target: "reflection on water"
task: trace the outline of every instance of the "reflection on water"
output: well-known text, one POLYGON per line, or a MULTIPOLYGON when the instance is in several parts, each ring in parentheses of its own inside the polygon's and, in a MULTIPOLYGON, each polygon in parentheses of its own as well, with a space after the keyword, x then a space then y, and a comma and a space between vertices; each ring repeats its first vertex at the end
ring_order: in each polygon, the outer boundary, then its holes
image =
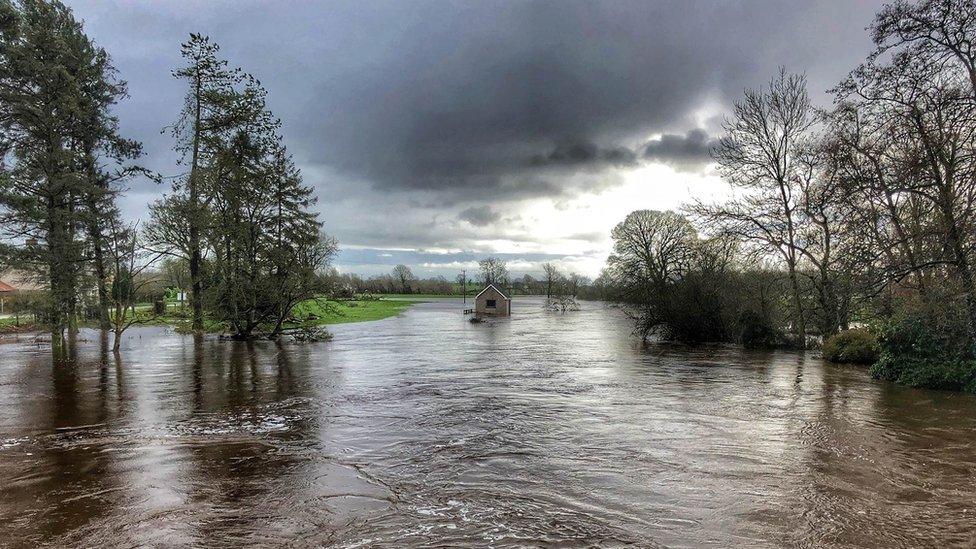
POLYGON ((468 324, 452 300, 421 305, 387 321, 335 326, 336 341, 325 344, 234 343, 177 335, 160 328, 131 329, 120 359, 111 354, 97 332, 83 332, 77 359, 53 369, 45 348, 25 341, 0 345, 0 544, 72 546, 194 545, 206 547, 283 544, 358 547, 551 545, 890 547, 976 545, 976 397, 914 390, 873 382, 860 369, 825 366, 812 355, 748 352, 732 347, 636 349, 625 318, 592 302, 578 313, 544 313, 538 300, 516 299, 514 317, 485 324, 468 324))

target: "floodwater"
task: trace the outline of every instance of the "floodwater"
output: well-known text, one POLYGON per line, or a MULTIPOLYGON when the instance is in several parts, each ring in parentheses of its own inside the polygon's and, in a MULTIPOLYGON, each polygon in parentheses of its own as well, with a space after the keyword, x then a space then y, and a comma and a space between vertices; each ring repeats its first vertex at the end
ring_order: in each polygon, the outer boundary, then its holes
POLYGON ((562 314, 542 311, 539 299, 515 299, 513 318, 472 325, 460 313, 460 302, 447 300, 416 306, 395 319, 333 327, 334 342, 308 344, 236 343, 178 335, 160 328, 131 329, 119 360, 102 350, 97 332, 84 332, 76 363, 53 370, 45 348, 25 339, 0 345, 0 545, 13 547, 256 546, 419 547, 597 546, 676 547, 967 547, 976 546, 976 397, 915 390, 872 381, 862 369, 825 365, 813 354, 747 352, 734 347, 634 346, 626 317, 597 303, 583 303, 583 311, 562 314))

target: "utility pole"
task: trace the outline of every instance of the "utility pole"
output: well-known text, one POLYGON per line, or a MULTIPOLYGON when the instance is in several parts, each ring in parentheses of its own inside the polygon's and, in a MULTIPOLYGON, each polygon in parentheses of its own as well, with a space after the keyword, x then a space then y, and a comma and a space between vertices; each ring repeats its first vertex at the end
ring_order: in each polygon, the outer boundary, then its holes
POLYGON ((462 271, 460 279, 462 287, 463 304, 466 304, 466 286, 467 282, 466 275, 466 270, 462 268, 462 271))

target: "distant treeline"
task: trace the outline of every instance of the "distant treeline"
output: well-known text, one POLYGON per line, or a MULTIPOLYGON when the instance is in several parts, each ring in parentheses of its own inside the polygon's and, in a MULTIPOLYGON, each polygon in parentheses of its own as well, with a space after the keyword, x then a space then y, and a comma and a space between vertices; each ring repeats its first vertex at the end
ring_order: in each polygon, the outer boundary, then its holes
POLYGON ((453 281, 441 276, 421 278, 415 276, 408 265, 396 265, 390 274, 365 277, 356 274, 331 271, 325 276, 331 294, 338 297, 352 297, 363 293, 386 294, 462 295, 465 289, 469 295, 479 292, 487 283, 493 283, 513 295, 565 295, 576 296, 583 293, 590 282, 588 278, 575 273, 564 275, 551 262, 542 265, 542 274, 538 278, 528 274, 518 277, 510 276, 506 262, 496 257, 489 257, 480 261, 478 270, 470 275, 460 273, 453 281))

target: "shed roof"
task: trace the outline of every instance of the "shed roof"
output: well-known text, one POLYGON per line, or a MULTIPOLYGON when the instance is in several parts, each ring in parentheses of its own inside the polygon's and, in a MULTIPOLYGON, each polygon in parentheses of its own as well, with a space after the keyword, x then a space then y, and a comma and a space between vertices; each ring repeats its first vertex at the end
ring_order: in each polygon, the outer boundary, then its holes
POLYGON ((9 284, 5 283, 7 282, 0 281, 0 293, 4 293, 17 291, 16 290, 16 288, 15 288, 9 284))
POLYGON ((487 285, 484 289, 475 296, 476 300, 479 296, 490 288, 492 288, 500 294, 504 298, 507 300, 511 299, 509 295, 504 291, 493 283, 487 285))

